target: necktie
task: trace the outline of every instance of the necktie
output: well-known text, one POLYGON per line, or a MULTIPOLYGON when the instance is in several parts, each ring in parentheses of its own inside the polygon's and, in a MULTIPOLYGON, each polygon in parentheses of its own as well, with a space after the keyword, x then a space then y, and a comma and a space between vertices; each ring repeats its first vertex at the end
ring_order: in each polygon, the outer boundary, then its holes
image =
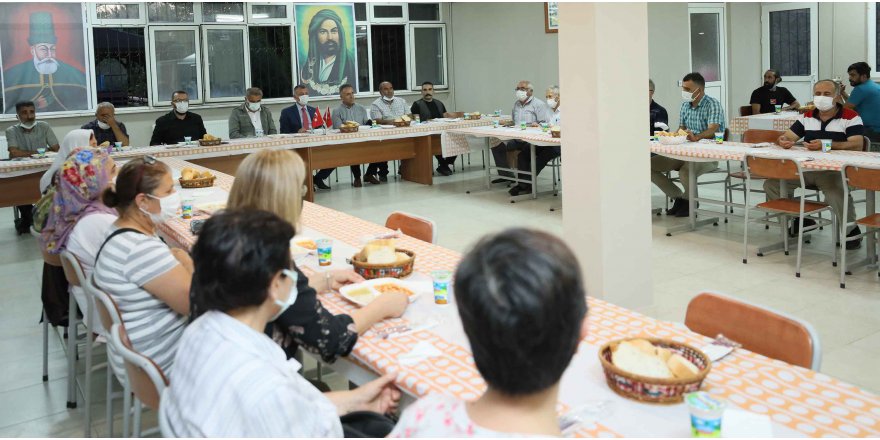
POLYGON ((302 128, 308 129, 310 125, 309 126, 310 120, 308 114, 305 107, 301 107, 301 114, 302 128))

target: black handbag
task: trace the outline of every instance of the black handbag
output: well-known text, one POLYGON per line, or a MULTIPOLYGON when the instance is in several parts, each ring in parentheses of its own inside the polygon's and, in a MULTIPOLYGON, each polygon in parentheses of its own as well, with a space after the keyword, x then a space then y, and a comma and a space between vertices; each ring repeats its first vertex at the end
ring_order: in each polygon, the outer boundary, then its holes
POLYGON ((391 418, 374 412, 366 411, 357 411, 345 415, 340 418, 345 438, 383 438, 390 434, 396 424, 391 418))

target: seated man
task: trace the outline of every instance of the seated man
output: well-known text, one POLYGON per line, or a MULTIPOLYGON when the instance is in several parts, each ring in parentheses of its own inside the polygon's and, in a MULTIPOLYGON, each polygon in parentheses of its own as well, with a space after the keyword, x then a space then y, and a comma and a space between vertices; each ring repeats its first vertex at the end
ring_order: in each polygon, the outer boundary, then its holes
MULTIPOLYGON (((372 122, 365 107, 355 102, 353 85, 349 84, 343 84, 339 89, 341 101, 341 105, 332 111, 331 116, 333 123, 333 128, 338 129, 344 123, 348 121, 353 121, 363 125, 371 125, 372 122)), ((329 188, 323 181, 332 174, 333 168, 319 170, 315 176, 315 181, 319 187, 326 186, 329 188)), ((357 188, 362 187, 361 170, 359 165, 351 165, 350 170, 354 179, 353 186, 357 188)), ((368 176, 368 178, 376 179, 374 177, 368 176)), ((374 183, 379 184, 378 179, 374 183)))
POLYGON ((873 142, 880 142, 880 86, 871 79, 871 66, 864 62, 857 62, 848 67, 849 80, 853 90, 849 96, 842 90, 841 94, 846 101, 844 107, 857 111, 863 122, 866 136, 873 142))
POLYGON ((649 131, 649 135, 653 135, 655 131, 663 131, 668 130, 668 122, 669 122, 667 110, 653 100, 655 89, 655 85, 651 79, 649 79, 650 126, 649 131))
POLYGON ((561 436, 557 413, 560 380, 586 334, 587 303, 581 274, 574 255, 559 238, 544 232, 524 229, 511 229, 483 239, 461 261, 456 272, 454 290, 463 327, 469 341, 476 367, 489 387, 476 401, 464 402, 438 393, 421 399, 407 408, 389 437, 540 437, 561 436), (511 265, 523 266, 521 271, 510 271, 511 265))
MULTIPOLYGON (((433 98, 434 87, 433 83, 426 81, 421 86, 422 99, 415 101, 412 105, 410 111, 413 115, 419 115, 421 121, 426 121, 437 118, 446 117, 447 113, 445 106, 442 102, 433 98)), ((453 174, 450 166, 454 164, 457 156, 453 156, 448 158, 444 158, 441 153, 435 156, 438 162, 438 166, 436 170, 440 175, 447 176, 453 174)))
MULTIPOLYGON (((814 85, 814 104, 817 108, 810 112, 802 114, 778 141, 779 145, 786 149, 791 148, 795 141, 803 137, 805 147, 811 150, 821 150, 821 139, 832 139, 832 149, 861 151, 863 147, 863 128, 862 119, 855 111, 845 108, 837 102, 840 92, 840 86, 832 80, 821 80, 814 85)), ((832 207, 838 220, 842 219, 843 207, 843 184, 839 171, 812 171, 804 174, 804 184, 814 186, 824 193, 825 199, 832 207)), ((764 188, 768 200, 780 198, 780 180, 769 179, 764 182, 764 188)), ((847 222, 852 223, 855 219, 855 210, 851 196, 848 201, 848 209, 847 222)), ((847 237, 858 236, 861 232, 857 225, 847 228, 847 237)), ((861 239, 847 242, 846 249, 858 249, 861 245, 861 239)), ((789 231, 789 235, 796 236, 798 223, 794 222, 789 231)), ((813 220, 805 219, 804 227, 816 225, 813 220)), ((791 195, 795 188, 787 188, 791 195)))
POLYGON ((233 108, 228 121, 230 138, 233 139, 239 138, 262 137, 268 135, 277 134, 277 132, 270 109, 261 105, 261 101, 263 97, 263 93, 261 89, 256 87, 252 87, 246 90, 245 102, 237 107, 233 108))
POLYGON ((305 85, 299 84, 294 87, 294 94, 295 104, 282 110, 280 118, 280 132, 287 134, 308 132, 312 127, 311 122, 315 115, 316 110, 314 106, 308 106, 309 98, 308 90, 305 85))
POLYGON ((188 111, 189 105, 188 95, 186 91, 179 90, 173 93, 171 98, 173 110, 155 121, 155 125, 150 141, 150 145, 164 145, 176 144, 185 140, 185 137, 189 137, 193 140, 197 140, 202 138, 207 133, 202 119, 200 115, 188 111))
POLYGON ((777 85, 783 80, 776 70, 771 69, 766 71, 763 78, 764 84, 753 92, 750 99, 753 114, 767 113, 771 113, 775 112, 775 106, 780 104, 782 110, 796 109, 801 106, 788 89, 777 85))
POLYGON ((82 129, 92 130, 98 145, 104 145, 105 141, 109 145, 115 145, 116 142, 121 142, 123 147, 129 145, 129 137, 124 123, 117 121, 115 117, 115 108, 113 104, 109 102, 102 102, 97 105, 96 115, 96 119, 81 126, 82 129))
MULTIPOLYGON (((379 86, 381 96, 372 103, 370 110, 370 114, 371 118, 381 124, 391 124, 394 120, 406 114, 407 108, 407 103, 403 98, 395 97, 392 83, 384 80, 379 86)), ((366 172, 365 180, 373 184, 377 184, 381 181, 387 183, 388 167, 387 162, 378 162, 370 164, 366 172)))
MULTIPOLYGON (((537 176, 553 159, 561 156, 561 146, 542 146, 535 149, 535 171, 537 176)), ((546 103, 553 114, 548 122, 552 126, 558 126, 561 122, 560 97, 559 87, 554 85, 547 89, 546 94, 546 103)), ((528 147, 520 150, 517 159, 517 166, 520 171, 530 171, 531 165, 530 149, 528 147)), ((532 192, 532 185, 525 183, 519 183, 509 190, 511 197, 532 192)), ((518 178, 528 180, 529 176, 525 174, 520 174, 518 178)))
MULTIPOLYGON (((17 116, 19 123, 8 127, 5 132, 10 158, 27 157, 37 152, 38 148, 47 148, 52 151, 59 151, 59 143, 52 129, 48 123, 36 120, 36 108, 34 103, 30 101, 23 101, 15 104, 17 116)), ((16 220, 15 227, 19 236, 28 233, 33 222, 32 204, 15 206, 21 216, 16 220)))
MULTIPOLYGON (((692 142, 696 142, 702 139, 713 139, 715 132, 725 132, 725 122, 724 111, 719 101, 705 94, 705 80, 699 72, 688 73, 683 79, 682 90, 683 101, 680 111, 680 128, 688 132, 687 139, 692 142)), ((651 180, 656 185, 669 197, 674 199, 674 206, 667 211, 667 215, 674 215, 678 217, 688 217, 690 213, 689 202, 687 198, 689 194, 689 173, 693 172, 697 180, 702 175, 717 168, 718 162, 689 162, 658 155, 651 158, 651 180), (680 189, 663 173, 673 170, 679 171, 679 177, 684 190, 680 189)), ((694 195, 697 195, 697 188, 694 188, 694 195)))
MULTIPOLYGON (((543 100, 533 99, 533 86, 529 81, 523 80, 518 83, 515 90, 516 99, 511 113, 513 125, 519 126, 522 122, 532 127, 542 123, 549 122, 553 116, 553 112, 543 100)), ((506 142, 502 142, 492 147, 492 153, 497 167, 511 168, 506 156, 508 151, 519 151, 529 148, 528 143, 518 140, 513 140, 506 142)), ((497 173, 502 176, 513 177, 512 173, 504 170, 497 173)), ((496 179, 491 182, 498 183, 505 182, 505 179, 496 179)))

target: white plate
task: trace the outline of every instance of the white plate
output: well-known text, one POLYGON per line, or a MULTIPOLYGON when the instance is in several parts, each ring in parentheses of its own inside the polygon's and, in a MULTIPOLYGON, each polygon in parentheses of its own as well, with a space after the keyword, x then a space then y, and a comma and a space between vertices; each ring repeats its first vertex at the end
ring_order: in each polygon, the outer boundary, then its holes
POLYGON ((377 126, 383 129, 390 129, 397 128, 396 126, 392 125, 387 125, 381 124, 377 126))
POLYGON ((295 137, 305 137, 312 136, 312 134, 310 133, 293 133, 292 136, 295 137))
POLYGON ((316 254, 316 249, 311 249, 310 247, 302 246, 298 243, 309 242, 314 243, 314 239, 307 237, 298 237, 291 238, 290 245, 291 255, 295 260, 307 255, 312 254, 316 254))
POLYGON ((343 286, 339 291, 342 296, 348 300, 362 307, 367 305, 380 295, 383 294, 375 287, 390 284, 392 284, 408 290, 412 293, 409 298, 410 303, 414 301, 424 292, 418 288, 418 284, 400 280, 395 278, 377 278, 379 279, 368 280, 364 282, 343 286))

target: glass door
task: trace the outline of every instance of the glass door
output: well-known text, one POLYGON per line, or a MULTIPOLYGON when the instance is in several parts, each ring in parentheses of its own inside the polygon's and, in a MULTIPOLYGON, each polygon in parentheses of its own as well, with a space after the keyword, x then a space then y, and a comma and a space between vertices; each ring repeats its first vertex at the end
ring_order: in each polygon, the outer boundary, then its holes
MULTIPOLYGON (((720 101, 723 108, 727 108, 726 84, 727 78, 726 52, 725 9, 723 5, 712 5, 690 4, 689 9, 690 43, 690 53, 691 71, 701 73, 706 81, 706 94, 720 101)), ((730 115, 726 115, 729 119, 730 115)))

